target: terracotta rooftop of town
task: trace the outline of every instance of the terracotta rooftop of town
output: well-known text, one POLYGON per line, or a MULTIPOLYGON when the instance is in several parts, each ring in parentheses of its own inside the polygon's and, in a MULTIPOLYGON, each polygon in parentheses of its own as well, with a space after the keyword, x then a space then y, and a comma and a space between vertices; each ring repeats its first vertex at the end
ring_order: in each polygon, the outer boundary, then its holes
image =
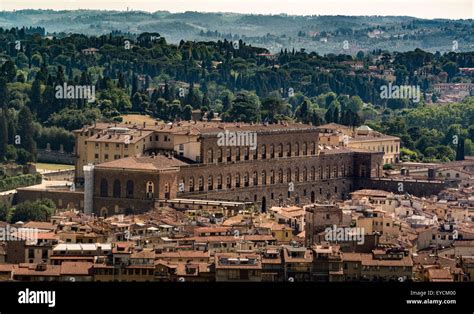
POLYGON ((47 230, 55 230, 56 228, 52 223, 48 222, 30 221, 21 226, 24 228, 29 228, 47 230))
MULTIPOLYGON (((122 123, 118 124, 106 123, 97 123, 92 126, 86 126, 81 129, 74 130, 75 133, 85 132, 92 129, 100 131, 112 128, 126 128, 132 130, 151 131, 164 133, 181 134, 192 134, 196 135, 201 134, 210 134, 222 132, 226 130, 231 131, 241 131, 264 132, 268 131, 275 132, 283 131, 281 132, 304 130, 312 130, 316 131, 317 127, 309 124, 284 122, 269 124, 271 123, 254 123, 232 122, 210 121, 182 121, 172 123, 156 122, 152 125, 148 124, 130 124, 122 123)), ((95 135, 90 138, 92 140, 95 135)))
POLYGON ((363 190, 358 190, 350 193, 351 195, 358 196, 369 196, 386 197, 393 193, 381 190, 367 189, 361 189, 363 190))
POLYGON ((164 252, 156 255, 157 260, 158 259, 169 258, 209 258, 210 256, 210 252, 196 251, 191 251, 185 250, 187 251, 168 252, 164 252))
POLYGON ((88 262, 69 262, 65 261, 61 263, 60 270, 61 275, 90 275, 93 264, 94 263, 88 262))
POLYGON ((374 259, 372 254, 362 253, 343 253, 343 261, 359 261, 362 265, 367 266, 396 266, 400 267, 402 266, 409 267, 413 266, 413 262, 410 256, 405 256, 400 259, 374 259))
POLYGON ((46 264, 42 265, 37 264, 33 263, 22 263, 17 266, 19 267, 14 270, 14 275, 33 276, 60 276, 61 269, 61 265, 52 265, 46 264), (44 267, 40 269, 40 266, 44 267))
POLYGON ((98 142, 119 143, 123 143, 127 144, 127 140, 131 144, 135 143, 153 134, 153 131, 147 130, 143 130, 131 129, 124 133, 113 133, 111 132, 97 133, 91 136, 87 140, 87 142, 98 142))
POLYGON ((448 282, 453 281, 453 278, 449 269, 428 269, 428 275, 431 281, 436 282, 448 282))
POLYGON ((138 170, 162 170, 180 166, 189 165, 188 164, 177 159, 172 157, 168 157, 163 155, 157 155, 155 156, 129 157, 111 161, 102 163, 98 165, 96 165, 96 169, 102 169, 100 168, 109 169, 114 168, 119 169, 123 169, 132 168, 138 170))

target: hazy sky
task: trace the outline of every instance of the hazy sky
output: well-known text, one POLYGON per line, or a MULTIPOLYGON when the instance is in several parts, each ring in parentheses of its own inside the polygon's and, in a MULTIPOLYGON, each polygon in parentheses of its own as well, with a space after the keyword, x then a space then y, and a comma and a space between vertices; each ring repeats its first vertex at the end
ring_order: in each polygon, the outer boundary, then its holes
POLYGON ((175 12, 191 11, 214 12, 233 12, 263 14, 276 14, 283 13, 301 15, 319 14, 324 15, 402 15, 426 18, 437 18, 470 19, 474 18, 474 0, 45 0, 0 0, 0 10, 14 10, 30 8, 37 9, 71 10, 82 9, 126 10, 128 6, 132 10, 152 11, 164 10, 175 12))

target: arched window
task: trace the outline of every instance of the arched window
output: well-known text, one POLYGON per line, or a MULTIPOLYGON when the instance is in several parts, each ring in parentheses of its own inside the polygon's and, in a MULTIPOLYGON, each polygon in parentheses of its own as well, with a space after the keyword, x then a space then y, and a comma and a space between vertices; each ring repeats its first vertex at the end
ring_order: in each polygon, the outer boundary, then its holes
POLYGON ((303 169, 303 182, 307 182, 308 181, 307 174, 307 169, 305 166, 303 169))
POLYGON ((208 159, 208 163, 213 163, 213 151, 212 149, 208 149, 207 155, 208 159))
POLYGON ((220 190, 222 189, 222 175, 218 175, 217 178, 217 189, 220 190))
POLYGON ((227 148, 226 151, 226 157, 228 162, 232 161, 232 155, 231 148, 227 148))
POLYGON ((300 155, 299 144, 300 143, 296 143, 295 146, 295 156, 299 156, 300 155))
POLYGON ((283 144, 280 143, 278 147, 278 155, 279 157, 283 157, 283 144))
POLYGON ((287 170, 287 180, 288 184, 290 182, 292 182, 292 175, 291 170, 289 167, 287 170))
POLYGON ((333 177, 336 178, 338 177, 338 168, 336 164, 333 168, 333 177))
POLYGON ((108 197, 108 183, 106 179, 101 179, 100 186, 100 196, 103 197, 108 197))
POLYGON ((253 160, 257 160, 258 158, 258 147, 256 144, 256 146, 252 153, 253 155, 253 160))
POLYGON ((299 182, 300 180, 300 174, 298 166, 295 170, 295 182, 299 182))
POLYGON ((275 157, 274 144, 271 144, 270 147, 270 158, 273 159, 275 157))
POLYGON ((244 160, 249 160, 249 147, 245 147, 244 150, 244 160))
POLYGON ((247 187, 249 186, 249 175, 247 171, 244 175, 244 186, 247 187))
POLYGON ((315 167, 313 165, 311 168, 311 173, 310 177, 311 175, 310 179, 311 181, 315 181, 316 179, 315 167))
POLYGON ((237 188, 240 187, 240 174, 237 173, 235 177, 235 185, 237 188))
POLYGON ((266 185, 266 171, 262 171, 261 175, 261 179, 262 185, 266 185))
POLYGON ((316 154, 316 147, 315 142, 312 142, 311 145, 311 154, 314 155, 316 154))
POLYGON ((126 184, 126 197, 129 198, 133 198, 134 192, 134 184, 132 180, 128 180, 126 184))
POLYGON ((275 184, 275 175, 274 170, 271 170, 270 173, 270 184, 275 184))
POLYGON ((302 147, 303 155, 307 155, 307 144, 308 143, 304 142, 302 147))
POLYGON ((323 179, 324 177, 322 166, 319 166, 318 170, 319 178, 319 179, 323 179))
POLYGON ((208 178, 208 190, 211 191, 213 190, 213 179, 212 175, 209 175, 208 178))
POLYGON ((288 143, 287 146, 287 156, 290 157, 291 157, 292 152, 291 143, 288 143))
POLYGON ((254 171, 253 174, 253 185, 256 186, 258 185, 258 175, 257 171, 254 171))
POLYGON ((279 169, 279 183, 283 183, 283 170, 281 169, 279 169))
POLYGON ((113 187, 113 197, 118 198, 122 197, 121 196, 121 184, 119 180, 117 178, 114 182, 113 187))
POLYGON ((199 191, 203 191, 204 189, 204 179, 201 175, 198 180, 198 187, 199 191))
POLYGON ((154 197, 154 183, 152 181, 148 181, 146 185, 146 196, 149 200, 150 199, 154 197))
POLYGON ((238 147, 236 147, 236 161, 240 161, 240 148, 238 147))
POLYGON ((266 147, 267 146, 263 145, 261 147, 261 159, 266 159, 266 147))
POLYGON ((232 178, 230 174, 228 174, 226 179, 226 183, 227 189, 231 189, 232 187, 232 178))
POLYGON ((190 177, 192 178, 189 178, 189 190, 190 192, 194 192, 194 177, 190 177))
POLYGON ((166 183, 164 189, 164 191, 165 199, 169 199, 170 197, 170 188, 168 183, 166 183))
POLYGON ((217 156, 218 162, 222 162, 223 160, 223 155, 222 148, 219 148, 217 152, 217 156))
POLYGON ((341 172, 343 177, 347 176, 346 175, 346 169, 344 164, 342 164, 341 167, 341 172))

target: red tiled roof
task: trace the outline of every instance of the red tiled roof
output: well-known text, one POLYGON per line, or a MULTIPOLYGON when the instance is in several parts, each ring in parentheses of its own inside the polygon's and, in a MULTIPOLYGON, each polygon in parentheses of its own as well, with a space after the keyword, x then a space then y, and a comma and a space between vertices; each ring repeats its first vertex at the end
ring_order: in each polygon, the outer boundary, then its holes
POLYGON ((125 158, 102 163, 98 165, 96 165, 96 169, 126 169, 149 170, 160 170, 187 165, 188 164, 174 158, 169 158, 165 156, 161 155, 153 156, 141 157, 129 157, 125 158))

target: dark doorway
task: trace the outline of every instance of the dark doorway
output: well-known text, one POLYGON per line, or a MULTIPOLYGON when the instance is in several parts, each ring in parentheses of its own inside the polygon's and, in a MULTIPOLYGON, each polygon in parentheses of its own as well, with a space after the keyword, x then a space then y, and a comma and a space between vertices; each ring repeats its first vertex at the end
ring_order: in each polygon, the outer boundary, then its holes
POLYGON ((311 193, 311 203, 315 203, 315 193, 313 190, 311 193))
POLYGON ((264 197, 266 196, 262 197, 261 210, 262 212, 266 212, 267 208, 266 207, 266 197, 264 197))

